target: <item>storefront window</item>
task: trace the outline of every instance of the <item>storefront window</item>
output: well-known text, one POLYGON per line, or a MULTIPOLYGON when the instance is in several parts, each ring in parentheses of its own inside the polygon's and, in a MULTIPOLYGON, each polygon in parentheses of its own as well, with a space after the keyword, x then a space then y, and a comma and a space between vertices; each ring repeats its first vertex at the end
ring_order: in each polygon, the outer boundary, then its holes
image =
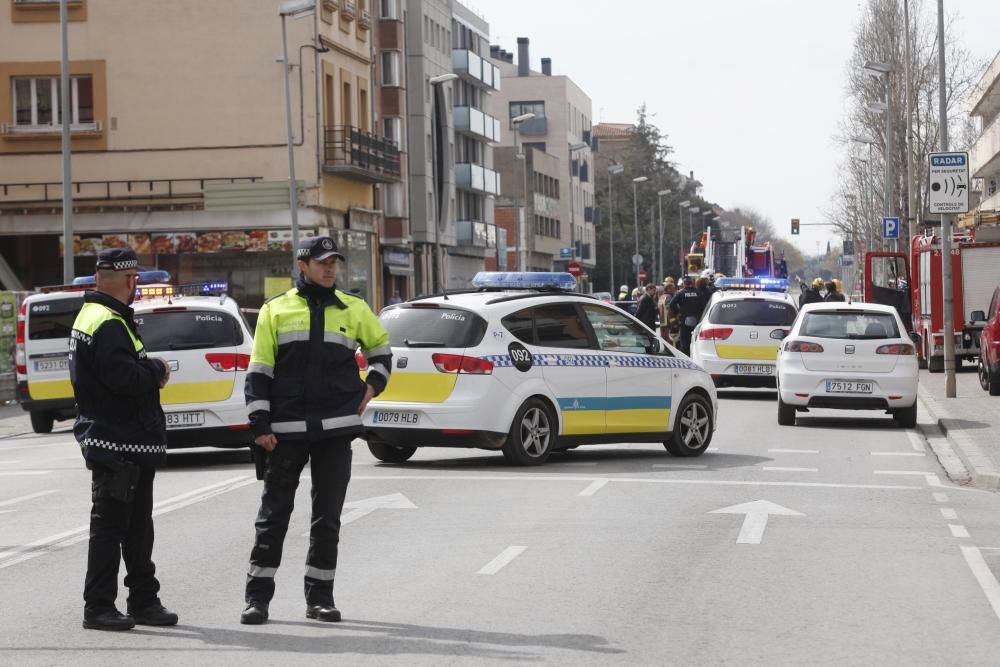
POLYGON ((371 235, 366 233, 348 230, 333 230, 331 235, 346 260, 338 272, 338 288, 361 297, 374 308, 373 293, 373 271, 371 245, 371 235))

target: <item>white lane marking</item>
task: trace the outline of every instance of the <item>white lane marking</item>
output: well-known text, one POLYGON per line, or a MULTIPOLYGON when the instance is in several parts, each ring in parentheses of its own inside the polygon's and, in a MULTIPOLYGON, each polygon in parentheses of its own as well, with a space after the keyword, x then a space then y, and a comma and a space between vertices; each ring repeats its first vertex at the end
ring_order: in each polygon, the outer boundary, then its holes
POLYGON ((911 476, 926 476, 930 474, 925 471, 908 471, 886 470, 875 470, 874 473, 876 475, 888 475, 911 476))
POLYGON ((949 524, 948 526, 951 533, 953 537, 960 538, 969 538, 970 536, 969 532, 963 525, 949 524))
POLYGON ((10 465, 17 464, 22 462, 22 460, 7 460, 5 461, 0 461, 0 465, 10 465))
MULTIPOLYGON (((0 552, 0 570, 8 567, 83 541, 89 539, 89 524, 40 539, 33 542, 0 552)), ((158 516, 222 494, 253 483, 257 479, 238 476, 162 501, 154 505, 153 516, 158 516)))
POLYGON ((50 474, 52 470, 21 470, 17 471, 0 471, 0 476, 4 477, 13 476, 33 476, 50 474))
MULTIPOLYGON (((351 511, 341 515, 341 525, 344 526, 364 517, 380 509, 416 509, 416 505, 400 492, 387 495, 369 498, 345 503, 344 508, 351 511)), ((311 535, 311 529, 302 534, 303 538, 311 535)))
POLYGON ((915 452, 923 452, 927 450, 922 439, 915 431, 911 430, 906 431, 908 437, 910 441, 911 446, 915 452))
POLYGON ((760 544, 770 515, 783 516, 806 516, 801 513, 781 506, 766 500, 759 500, 708 512, 714 514, 741 514, 745 516, 740 532, 736 541, 737 544, 760 544))
POLYGON ((780 472, 818 472, 818 468, 792 467, 764 466, 761 468, 765 471, 780 472))
POLYGON ((682 469, 705 470, 709 469, 709 465, 697 464, 653 464, 654 468, 682 469))
POLYGON ((920 452, 894 452, 876 451, 872 451, 870 456, 897 457, 924 457, 926 453, 920 452))
POLYGON ((930 473, 926 475, 926 481, 928 485, 932 487, 943 487, 944 485, 937 474, 930 473))
POLYGON ((948 502, 949 498, 947 494, 942 492, 933 492, 933 497, 936 502, 943 503, 948 502))
POLYGON ((495 558, 477 572, 477 574, 484 575, 494 575, 516 558, 528 548, 524 546, 511 546, 506 549, 495 558))
POLYGON ((720 451, 718 447, 710 447, 705 450, 705 451, 711 453, 716 453, 720 451))
POLYGON ((0 502, 0 507, 4 507, 28 500, 41 497, 59 492, 59 490, 48 490, 17 497, 4 501, 0 502))
MULTIPOLYGON (((608 477, 609 481, 622 483, 645 484, 678 484, 726 486, 828 488, 870 490, 907 491, 925 490, 926 486, 862 484, 809 482, 734 480, 681 479, 673 478, 616 478, 608 477)), ((352 480, 367 481, 473 481, 524 482, 588 482, 593 481, 593 477, 534 475, 502 476, 487 475, 483 476, 463 475, 402 475, 352 476, 352 480)), ((984 493, 979 489, 960 487, 954 487, 956 491, 966 491, 984 493)))
POLYGON ((608 482, 607 478, 594 481, 579 493, 578 496, 585 497, 593 496, 597 491, 604 487, 608 482))
POLYGON ((820 454, 819 450, 801 449, 789 449, 773 448, 766 450, 770 453, 789 454, 820 454))
POLYGON ((1000 585, 982 556, 980 550, 972 546, 960 546, 963 556, 984 593, 996 616, 1000 619, 1000 585))
POLYGON ((957 520, 958 516, 956 510, 952 508, 946 507, 941 507, 940 511, 944 519, 949 520, 957 520))

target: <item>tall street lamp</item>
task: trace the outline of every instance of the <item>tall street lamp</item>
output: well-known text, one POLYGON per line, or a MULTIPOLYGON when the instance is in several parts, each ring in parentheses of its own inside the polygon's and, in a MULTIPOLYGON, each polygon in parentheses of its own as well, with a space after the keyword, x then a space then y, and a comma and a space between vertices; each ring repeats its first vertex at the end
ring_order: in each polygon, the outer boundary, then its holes
POLYGON ((683 225, 683 212, 685 208, 689 206, 691 202, 688 200, 683 200, 678 203, 679 214, 678 217, 678 222, 680 241, 680 256, 681 268, 680 279, 686 274, 686 263, 685 265, 686 251, 684 242, 683 225))
POLYGON ((443 190, 443 178, 445 153, 442 138, 442 132, 446 124, 439 116, 444 106, 439 100, 441 93, 440 89, 443 84, 457 79, 458 75, 454 73, 447 73, 429 78, 432 91, 432 150, 433 154, 432 165, 432 192, 434 200, 435 217, 434 222, 435 227, 434 242, 433 273, 433 293, 442 293, 444 267, 440 239, 441 229, 444 223, 442 213, 442 202, 446 199, 443 190))
POLYGON ((634 219, 635 252, 633 258, 633 262, 635 271, 636 287, 640 286, 640 279, 639 275, 641 270, 641 264, 638 260, 639 256, 639 243, 638 220, 637 185, 647 181, 649 177, 643 176, 633 178, 634 219))
POLYGON ((672 189, 664 189, 657 192, 659 221, 658 226, 658 250, 657 259, 658 261, 656 270, 657 272, 657 282, 662 281, 664 273, 663 262, 663 237, 664 229, 662 205, 662 198, 672 193, 672 189))
POLYGON ((870 240, 870 236, 872 221, 871 199, 874 188, 872 182, 873 178, 872 167, 873 162, 872 149, 874 141, 871 137, 860 135, 851 137, 852 142, 868 145, 868 159, 858 159, 866 165, 866 176, 863 182, 866 191, 862 193, 863 201, 863 213, 865 217, 864 229, 865 233, 866 249, 871 247, 870 240))
POLYGON ((72 221, 73 206, 72 201, 71 156, 72 151, 71 140, 71 113, 69 59, 68 50, 68 11, 67 0, 60 0, 59 7, 61 47, 60 87, 61 103, 59 111, 61 123, 62 149, 62 185, 63 247, 63 284, 70 284, 74 278, 74 263, 72 221))
MULTIPOLYGON (((510 120, 514 136, 515 167, 518 162, 522 163, 520 184, 515 192, 515 198, 517 214, 515 224, 516 245, 515 260, 515 270, 520 272, 523 266, 522 253, 524 249, 522 221, 523 214, 521 201, 522 196, 519 192, 524 192, 523 198, 526 199, 526 161, 519 142, 519 125, 524 122, 535 118, 537 114, 529 112, 515 117, 510 120)), ((515 185, 519 184, 515 168, 514 180, 515 185)))
POLYGON ((624 173, 624 166, 620 164, 614 163, 608 166, 608 195, 609 217, 610 251, 610 281, 611 285, 609 290, 613 295, 617 294, 617 290, 615 286, 615 271, 614 262, 615 252, 614 235, 613 204, 613 180, 611 176, 624 173))
POLYGON ((569 158, 569 174, 570 178, 569 182, 570 198, 570 217, 571 245, 574 262, 577 254, 576 247, 575 222, 575 199, 574 176, 572 166, 574 153, 589 147, 589 144, 580 142, 570 145, 568 154, 569 158))
POLYGON ((700 207, 688 207, 689 217, 689 234, 691 238, 692 246, 695 242, 694 240, 693 227, 693 215, 700 212, 700 207))
POLYGON ((286 20, 288 17, 300 18, 308 15, 315 11, 315 0, 289 0, 279 5, 279 11, 282 27, 282 61, 284 72, 284 85, 289 181, 289 202, 291 218, 292 246, 292 276, 296 275, 297 269, 296 260, 299 238, 297 185, 294 159, 290 85, 289 76, 290 65, 288 59, 286 20))
POLYGON ((891 87, 891 78, 889 74, 893 71, 891 65, 887 63, 874 61, 865 62, 864 68, 868 73, 877 78, 882 79, 885 85, 885 103, 871 103, 867 105, 869 111, 883 114, 886 135, 885 146, 885 212, 885 216, 893 216, 894 205, 893 160, 894 155, 893 150, 894 146, 891 87))

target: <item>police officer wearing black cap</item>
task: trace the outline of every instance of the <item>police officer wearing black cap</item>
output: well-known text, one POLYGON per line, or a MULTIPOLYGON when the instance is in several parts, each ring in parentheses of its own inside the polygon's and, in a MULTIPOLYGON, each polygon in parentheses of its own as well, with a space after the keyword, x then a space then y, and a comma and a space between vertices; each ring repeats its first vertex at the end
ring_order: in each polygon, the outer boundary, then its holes
POLYGON ((361 415, 370 400, 384 390, 390 375, 392 357, 388 334, 367 304, 361 299, 336 289, 337 259, 343 259, 334 241, 326 236, 302 240, 297 250, 299 275, 294 288, 267 301, 260 310, 245 387, 247 406, 257 452, 267 451, 262 500, 255 524, 256 535, 250 558, 241 624, 266 623, 275 587, 274 582, 301 472, 311 462, 312 508, 310 539, 304 579, 307 618, 330 622, 341 621, 341 613, 334 604, 333 588, 338 556, 340 518, 351 473, 351 441, 364 433, 361 415), (354 355, 359 348, 369 362, 366 380, 361 379, 354 355))
POLYGON ((79 413, 73 431, 92 476, 92 504, 87 571, 84 592, 84 628, 103 630, 129 630, 136 624, 161 626, 177 624, 178 616, 164 608, 158 597, 159 586, 151 558, 154 538, 152 517, 154 468, 166 461, 166 428, 158 391, 169 381, 169 366, 162 360, 148 358, 136 329, 131 303, 134 299, 138 277, 138 259, 131 249, 111 249, 101 252, 97 261, 96 290, 85 293, 83 306, 74 323, 70 340, 70 374, 79 413), (116 608, 119 563, 123 558, 126 566, 125 584, 129 589, 126 616, 116 608))

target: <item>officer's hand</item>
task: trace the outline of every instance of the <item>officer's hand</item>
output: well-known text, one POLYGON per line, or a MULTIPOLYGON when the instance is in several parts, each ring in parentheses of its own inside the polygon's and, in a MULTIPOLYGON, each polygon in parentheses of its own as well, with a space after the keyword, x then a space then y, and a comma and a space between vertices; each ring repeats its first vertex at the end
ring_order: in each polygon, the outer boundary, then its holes
POLYGON ((164 374, 160 382, 159 386, 161 389, 165 387, 169 380, 171 371, 168 363, 164 360, 159 358, 155 360, 160 363, 164 370, 164 374))
POLYGON ((374 388, 370 385, 366 384, 366 388, 365 395, 359 407, 358 414, 361 415, 364 411, 368 404, 374 397, 374 388))
POLYGON ((255 444, 256 444, 269 452, 273 451, 277 445, 277 437, 273 434, 260 435, 255 438, 255 444))

